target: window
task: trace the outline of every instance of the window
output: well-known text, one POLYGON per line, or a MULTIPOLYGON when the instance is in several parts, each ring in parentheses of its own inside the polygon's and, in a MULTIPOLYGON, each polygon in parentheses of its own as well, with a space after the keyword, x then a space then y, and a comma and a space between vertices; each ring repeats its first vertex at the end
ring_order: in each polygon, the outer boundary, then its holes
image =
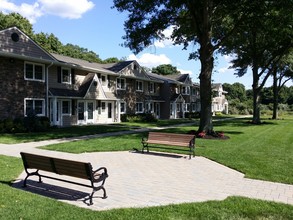
POLYGON ((45 100, 43 99, 25 99, 25 116, 31 115, 31 114, 40 116, 44 116, 45 114, 45 100))
POLYGON ((71 104, 70 106, 70 101, 62 101, 62 114, 68 114, 66 115, 70 114, 70 108, 71 104))
POLYGON ((101 103, 102 112, 105 112, 106 107, 106 103, 104 102, 101 103))
POLYGON ((136 91, 143 91, 143 82, 141 81, 136 81, 136 91))
POLYGON ((125 102, 121 102, 120 105, 120 112, 121 114, 125 114, 126 112, 126 103, 125 102))
POLYGON ((146 113, 153 113, 153 108, 154 110, 153 103, 151 102, 147 103, 146 103, 145 107, 146 113))
POLYGON ((192 103, 192 112, 195 112, 196 110, 196 104, 194 103, 192 103))
POLYGON ((137 102, 136 105, 136 113, 143 113, 143 103, 141 102, 137 102))
POLYGON ((62 68, 61 73, 61 81, 62 83, 71 84, 71 74, 70 69, 62 68))
POLYGON ((126 89, 126 85, 125 80, 124 78, 117 78, 117 89, 121 89, 125 90, 126 89))
POLYGON ((188 103, 186 103, 186 107, 185 111, 190 112, 190 104, 188 103))
POLYGON ((106 86, 107 84, 106 76, 105 75, 101 75, 101 78, 102 86, 106 86))
POLYGON ((188 86, 183 86, 182 89, 182 94, 189 95, 190 93, 190 87, 188 86))
POLYGON ((148 89, 150 93, 154 93, 155 92, 154 89, 154 83, 153 82, 149 82, 148 85, 148 89))
POLYGON ((44 65, 40 64, 31 63, 25 62, 25 71, 24 69, 25 75, 25 79, 28 80, 44 81, 44 69, 45 69, 44 65))

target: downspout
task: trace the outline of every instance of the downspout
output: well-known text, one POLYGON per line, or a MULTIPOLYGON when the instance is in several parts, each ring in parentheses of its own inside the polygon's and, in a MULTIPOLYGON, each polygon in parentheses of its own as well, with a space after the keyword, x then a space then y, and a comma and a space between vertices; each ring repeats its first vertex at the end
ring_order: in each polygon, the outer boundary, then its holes
POLYGON ((49 96, 48 92, 49 94, 49 84, 48 80, 49 76, 48 78, 49 73, 49 69, 53 64, 53 62, 51 62, 51 63, 48 67, 47 65, 46 72, 46 117, 50 118, 49 117, 49 99, 48 94, 49 96))

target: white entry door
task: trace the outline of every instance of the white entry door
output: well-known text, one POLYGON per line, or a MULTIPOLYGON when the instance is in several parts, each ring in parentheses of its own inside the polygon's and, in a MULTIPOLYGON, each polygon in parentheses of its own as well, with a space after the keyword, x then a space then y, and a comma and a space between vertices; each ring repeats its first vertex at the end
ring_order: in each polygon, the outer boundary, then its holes
POLYGON ((94 123, 94 102, 90 101, 79 101, 78 104, 78 124, 90 124, 94 123))

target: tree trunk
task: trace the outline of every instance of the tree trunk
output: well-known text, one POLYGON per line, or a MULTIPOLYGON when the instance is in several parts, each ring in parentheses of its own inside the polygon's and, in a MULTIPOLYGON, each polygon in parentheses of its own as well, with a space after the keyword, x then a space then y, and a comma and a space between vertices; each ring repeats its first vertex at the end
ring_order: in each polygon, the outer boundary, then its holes
POLYGON ((276 74, 277 74, 275 70, 273 76, 273 112, 272 119, 276 120, 277 118, 278 120, 278 80, 276 74))
POLYGON ((202 45, 201 46, 200 53, 201 69, 200 78, 200 92, 201 110, 200 119, 199 132, 205 131, 208 135, 209 134, 213 133, 212 114, 212 90, 211 79, 214 62, 212 46, 210 42, 209 43, 202 45))
POLYGON ((213 133, 212 114, 212 93, 211 78, 214 65, 214 57, 213 59, 214 48, 212 44, 211 21, 211 16, 213 12, 211 9, 214 2, 206 0, 207 1, 203 1, 201 7, 196 7, 196 14, 195 19, 199 18, 202 22, 198 24, 199 26, 199 42, 200 46, 199 53, 199 57, 201 64, 201 72, 199 77, 200 79, 200 96, 201 106, 200 123, 198 131, 201 132, 203 131, 209 134, 213 133))
POLYGON ((253 118, 252 123, 255 124, 259 124, 261 123, 260 116, 260 90, 259 84, 258 67, 256 63, 255 64, 252 69, 253 73, 253 87, 253 118))

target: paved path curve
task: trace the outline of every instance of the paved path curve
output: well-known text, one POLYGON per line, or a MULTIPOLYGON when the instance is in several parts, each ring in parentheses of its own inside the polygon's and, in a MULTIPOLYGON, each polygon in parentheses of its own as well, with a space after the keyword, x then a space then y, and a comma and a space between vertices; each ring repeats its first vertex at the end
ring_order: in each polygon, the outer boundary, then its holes
MULTIPOLYGON (((162 154, 158 153, 146 154, 131 152, 105 152, 76 154, 57 152, 39 149, 35 147, 66 141, 70 139, 65 139, 61 140, 53 140, 40 142, 10 145, 0 144, 0 154, 20 157, 19 152, 22 151, 88 162, 91 162, 95 167, 104 166, 108 168, 109 176, 105 184, 107 191, 108 199, 100 199, 101 193, 97 192, 94 198, 94 205, 88 207, 86 198, 91 190, 86 188, 74 185, 48 179, 44 179, 44 183, 39 184, 31 177, 28 182, 29 186, 26 190, 57 199, 79 206, 96 210, 106 210, 115 208, 155 206, 188 202, 198 202, 212 200, 222 200, 230 196, 242 196, 252 198, 279 202, 293 205, 293 185, 269 182, 244 178, 243 174, 220 164, 203 157, 196 157, 189 160, 186 156, 170 154, 162 154)), ((14 187, 20 188, 25 175, 24 171, 15 182, 14 187)))

